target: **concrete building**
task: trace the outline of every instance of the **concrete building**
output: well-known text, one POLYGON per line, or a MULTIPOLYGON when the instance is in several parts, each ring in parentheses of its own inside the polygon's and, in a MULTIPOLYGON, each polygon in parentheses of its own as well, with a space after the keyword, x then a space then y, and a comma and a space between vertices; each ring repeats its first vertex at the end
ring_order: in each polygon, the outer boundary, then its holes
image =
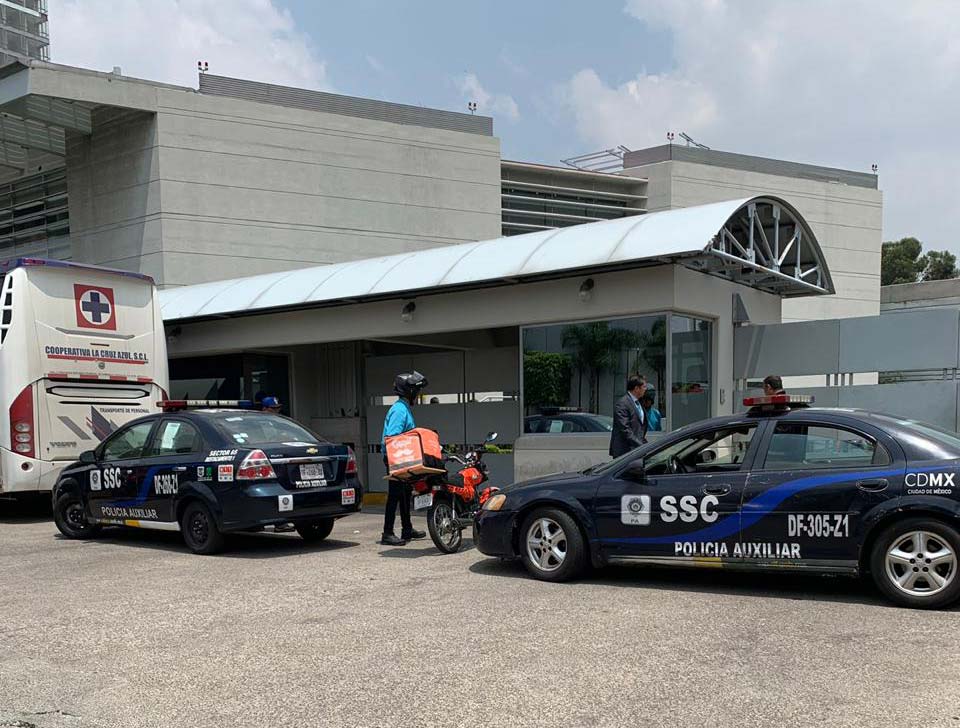
POLYGON ((941 309, 960 309, 960 279, 942 280, 890 285, 881 287, 881 295, 880 310, 881 315, 909 311, 941 309))
POLYGON ((371 485, 381 482, 379 430, 395 372, 415 367, 427 371, 436 402, 420 409, 417 421, 444 432, 447 445, 469 448, 490 428, 501 431, 500 481, 524 472, 521 453, 555 451, 583 462, 604 457, 611 408, 628 372, 641 371, 654 386, 667 429, 734 409, 734 326, 779 323, 782 319, 844 316, 879 305, 880 196, 874 176, 678 147, 615 153, 621 173, 502 160, 491 118, 203 75, 197 90, 31 60, 0 68, 0 152, 26 169, 64 168, 69 204, 69 258, 146 273, 162 284, 173 397, 228 399, 277 394, 292 415, 326 436, 356 446, 371 485), (576 424, 558 414, 570 408, 582 415, 576 424), (551 386, 535 386, 548 370, 551 386))
POLYGON ((164 286, 185 285, 226 277, 344 261, 570 225, 747 196, 763 191, 785 195, 809 219, 829 258, 838 293, 824 300, 787 304, 787 320, 877 313, 881 201, 876 176, 673 145, 638 151, 618 150, 619 173, 502 160, 491 118, 200 74, 197 90, 88 70, 31 61, 0 69, 0 107, 6 114, 0 129, 0 185, 5 183, 11 212, 30 220, 0 230, 0 258, 39 253, 150 273, 164 286), (25 174, 42 171, 40 181, 20 182, 25 174))
POLYGON ((647 211, 647 179, 633 177, 624 177, 607 173, 504 160, 501 164, 501 199, 502 233, 505 236, 641 214, 647 211))
POLYGON ((626 152, 623 156, 623 174, 647 178, 647 211, 654 211, 701 204, 764 192, 779 195, 791 201, 809 223, 824 251, 833 276, 836 295, 784 302, 783 321, 877 315, 879 311, 882 200, 877 175, 678 145, 664 145, 648 149, 626 152))
POLYGON ((291 404, 288 412, 331 438, 351 443, 360 454, 371 488, 383 486, 379 435, 396 371, 418 369, 430 378, 429 398, 415 411, 418 424, 436 429, 455 447, 474 447, 488 430, 499 431, 504 452, 490 459, 501 481, 525 472, 518 444, 532 437, 523 454, 548 452, 581 466, 605 457, 611 411, 629 372, 640 371, 653 384, 668 430, 733 408, 733 331, 738 322, 779 323, 781 299, 832 294, 831 275, 811 229, 785 200, 756 197, 370 259, 362 267, 346 263, 163 290, 160 303, 168 329, 172 397, 225 399, 272 392, 291 404), (758 261, 755 247, 762 238, 791 242, 792 254, 777 271, 758 261), (585 426, 578 429, 557 414, 570 408, 584 414, 585 426), (549 438, 553 433, 569 434, 559 451, 549 438))
MULTIPOLYGON (((3 141, 0 151, 0 260, 23 255, 38 255, 55 258, 70 258, 68 210, 65 174, 62 164, 55 159, 37 159, 28 154, 23 142, 28 135, 35 135, 39 130, 7 111, 0 120, 0 137, 3 141)), ((48 16, 45 0, 10 0, 0 4, 0 65, 34 59, 43 61, 49 58, 48 16)), ((62 139, 46 140, 56 144, 62 139)))
POLYGON ((61 141, 51 146, 47 138, 25 140, 28 155, 66 164, 72 259, 149 273, 163 286, 184 285, 233 276, 339 262, 496 236, 500 230, 500 154, 490 118, 292 89, 203 75, 199 91, 87 70, 36 62, 10 65, 0 70, 0 108, 17 111, 36 129, 61 141))

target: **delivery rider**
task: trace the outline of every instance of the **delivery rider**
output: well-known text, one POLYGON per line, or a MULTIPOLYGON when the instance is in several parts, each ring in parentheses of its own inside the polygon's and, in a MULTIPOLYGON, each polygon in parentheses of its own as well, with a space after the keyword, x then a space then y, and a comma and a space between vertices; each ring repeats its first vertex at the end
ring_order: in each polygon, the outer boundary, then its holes
MULTIPOLYGON (((410 540, 424 538, 426 534, 413 528, 410 514, 412 490, 412 485, 406 481, 389 479, 384 525, 381 543, 386 545, 401 546, 410 540), (402 530, 399 539, 394 532, 394 525, 398 504, 399 506, 402 530)), ((412 407, 423 388, 428 384, 427 378, 417 372, 399 374, 395 377, 394 391, 398 396, 397 402, 392 405, 385 418, 382 439, 382 444, 385 449, 385 438, 406 432, 416 427, 412 412, 412 407)), ((387 459, 384 454, 385 465, 387 459)))

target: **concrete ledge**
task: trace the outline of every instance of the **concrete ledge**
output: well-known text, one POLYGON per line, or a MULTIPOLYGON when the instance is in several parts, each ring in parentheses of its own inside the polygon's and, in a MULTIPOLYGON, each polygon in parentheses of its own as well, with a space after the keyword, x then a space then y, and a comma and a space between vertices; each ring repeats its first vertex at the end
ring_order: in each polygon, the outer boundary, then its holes
POLYGON ((366 492, 363 496, 363 506, 381 506, 385 504, 387 496, 387 492, 366 492))

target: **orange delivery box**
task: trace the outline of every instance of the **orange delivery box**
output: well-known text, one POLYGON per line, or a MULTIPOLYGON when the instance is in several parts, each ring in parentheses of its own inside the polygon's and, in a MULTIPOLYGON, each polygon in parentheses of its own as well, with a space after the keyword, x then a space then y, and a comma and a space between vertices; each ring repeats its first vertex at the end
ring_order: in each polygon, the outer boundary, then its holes
POLYGON ((416 428, 398 435, 385 437, 385 442, 389 476, 393 477, 445 473, 442 453, 437 432, 424 428, 416 428))

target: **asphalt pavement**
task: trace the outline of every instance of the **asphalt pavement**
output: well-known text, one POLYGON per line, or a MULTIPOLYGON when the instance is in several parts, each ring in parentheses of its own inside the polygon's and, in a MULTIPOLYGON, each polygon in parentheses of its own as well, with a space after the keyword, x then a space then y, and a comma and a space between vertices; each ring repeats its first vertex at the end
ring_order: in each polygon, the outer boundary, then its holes
POLYGON ((339 521, 327 543, 309 546, 294 533, 234 536, 220 557, 191 555, 175 534, 115 530, 88 542, 63 540, 43 513, 13 512, 0 502, 0 726, 87 728, 97 726, 559 726, 960 726, 960 610, 922 612, 889 607, 869 585, 852 579, 611 566, 576 583, 556 585, 529 580, 520 565, 483 557, 468 540, 459 554, 441 556, 427 539, 398 549, 378 546, 382 516, 368 512, 339 521))

